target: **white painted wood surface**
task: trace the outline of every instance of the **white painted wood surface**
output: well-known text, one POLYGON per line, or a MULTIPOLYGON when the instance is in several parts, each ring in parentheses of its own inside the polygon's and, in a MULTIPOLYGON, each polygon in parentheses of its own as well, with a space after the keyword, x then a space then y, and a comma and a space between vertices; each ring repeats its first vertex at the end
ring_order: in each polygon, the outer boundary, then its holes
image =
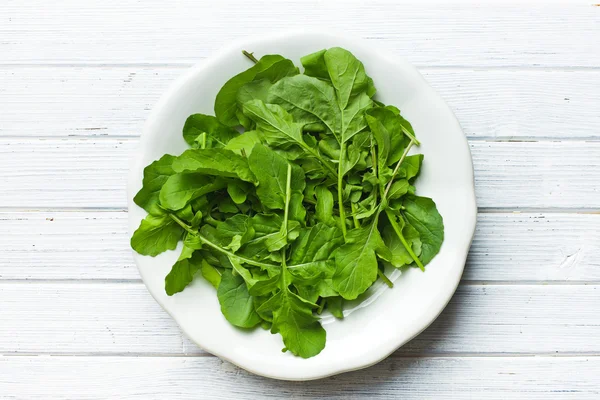
POLYGON ((317 398, 596 399, 600 397, 600 123, 600 6, 585 0, 486 1, 396 0, 354 1, 293 0, 197 2, 74 0, 55 2, 6 0, 0 3, 0 316, 0 399, 209 398, 317 398), (469 139, 475 167, 479 211, 478 226, 461 285, 449 306, 429 329, 383 362, 371 368, 316 382, 302 383, 279 382, 254 376, 205 353, 184 337, 170 317, 154 302, 139 279, 128 245, 125 184, 128 159, 134 150, 143 122, 163 90, 190 65, 209 56, 222 45, 251 31, 262 33, 291 28, 316 29, 326 26, 360 36, 414 63, 453 108, 469 139))

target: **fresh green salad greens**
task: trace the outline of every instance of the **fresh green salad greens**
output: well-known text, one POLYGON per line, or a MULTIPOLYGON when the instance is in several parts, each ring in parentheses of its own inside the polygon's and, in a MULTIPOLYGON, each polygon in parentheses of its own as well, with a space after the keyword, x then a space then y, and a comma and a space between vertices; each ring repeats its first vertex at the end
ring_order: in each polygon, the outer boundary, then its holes
POLYGON ((178 156, 166 155, 144 168, 143 186, 133 200, 149 213, 130 239, 133 249, 143 255, 155 256, 183 242, 180 256, 165 279, 165 289, 168 296, 181 292, 199 274, 215 287, 223 315, 232 324, 241 328, 253 328, 259 325, 281 335, 286 350, 305 359, 317 355, 325 347, 326 333, 318 320, 324 309, 342 319, 344 301, 356 299, 380 279, 389 286, 393 286, 384 273, 384 266, 400 268, 415 266, 423 269, 440 250, 444 235, 442 219, 432 199, 416 196, 415 185, 423 160, 423 154, 407 155, 412 147, 419 144, 412 127, 395 106, 383 104, 373 98, 377 90, 362 63, 344 48, 330 48, 301 58, 304 74, 290 60, 278 55, 265 55, 259 60, 244 52, 255 64, 227 81, 215 98, 215 116, 196 114, 189 116, 183 128, 183 136, 190 148, 178 156))

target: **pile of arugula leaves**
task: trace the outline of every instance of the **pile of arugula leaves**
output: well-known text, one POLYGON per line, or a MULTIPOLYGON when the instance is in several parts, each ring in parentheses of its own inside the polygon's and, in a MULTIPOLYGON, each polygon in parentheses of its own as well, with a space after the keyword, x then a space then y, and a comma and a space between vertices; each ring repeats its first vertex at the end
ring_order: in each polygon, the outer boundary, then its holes
POLYGON ((195 114, 188 118, 183 128, 183 136, 191 148, 178 156, 166 155, 144 168, 143 186, 133 200, 149 213, 131 238, 131 247, 140 254, 154 256, 183 244, 180 256, 165 279, 166 294, 171 295, 182 291, 198 273, 214 286, 225 318, 236 327, 251 328, 261 325, 282 336, 285 349, 305 359, 316 355, 325 347, 326 335, 318 317, 325 308, 337 318, 343 318, 343 303, 361 295, 378 279, 393 286, 383 272, 385 264, 400 268, 415 266, 423 269, 439 251, 444 237, 442 218, 430 198, 415 196, 414 184, 423 161, 423 154, 407 155, 412 146, 419 144, 411 125, 395 106, 387 106, 373 99, 376 90, 362 63, 348 51, 341 48, 331 48, 302 57, 303 73, 290 60, 278 55, 266 55, 258 61, 251 53, 244 52, 255 64, 226 83, 215 98, 215 116, 195 114))

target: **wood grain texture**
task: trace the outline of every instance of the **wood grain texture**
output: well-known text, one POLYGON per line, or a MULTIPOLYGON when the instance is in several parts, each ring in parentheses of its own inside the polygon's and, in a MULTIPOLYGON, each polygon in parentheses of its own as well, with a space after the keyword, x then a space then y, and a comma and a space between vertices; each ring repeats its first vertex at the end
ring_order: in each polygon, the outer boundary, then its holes
MULTIPOLYGON (((0 283, 0 303, 3 309, 0 319, 0 354, 24 353, 67 354, 97 353, 102 354, 202 354, 201 350, 184 338, 176 324, 151 297, 142 283, 11 283, 0 283)), ((399 350, 398 354, 501 353, 550 354, 562 353, 595 354, 600 353, 600 341, 590 339, 600 337, 600 286, 596 285, 462 285, 448 306, 430 328, 399 350)))
MULTIPOLYGON (((62 211, 18 212, 6 211, 0 213, 0 236, 8 239, 0 241, 0 280, 77 280, 88 279, 111 280, 136 280, 140 278, 131 255, 126 212, 62 211)), ((569 282, 600 282, 600 214, 536 213, 485 213, 478 215, 477 226, 463 278, 463 282, 569 282)))
MULTIPOLYGON (((187 67, 103 67, 93 68, 71 67, 9 67, 0 69, 0 107, 4 111, 0 125, 0 134, 8 136, 65 137, 115 136, 120 137, 139 136, 145 119, 160 96, 175 79, 186 71, 187 67)), ((421 72, 454 111, 468 138, 500 138, 505 139, 550 138, 589 139, 600 138, 600 93, 600 71, 542 71, 425 69, 421 72)))
MULTIPOLYGON (((0 139, 0 186, 3 192, 0 198, 0 207, 33 208, 68 207, 101 208, 126 208, 126 196, 125 191, 129 160, 136 147, 137 140, 79 139, 75 140, 39 139, 0 139)), ((470 144, 474 164, 477 201, 479 207, 488 208, 559 207, 572 208, 600 208, 600 142, 485 142, 475 141, 470 144)))
POLYGON ((250 31, 254 34, 279 32, 289 29, 323 29, 340 30, 372 41, 384 50, 404 56, 417 65, 452 66, 513 66, 600 67, 600 54, 597 50, 597 38, 600 34, 600 11, 594 8, 591 1, 531 2, 510 2, 487 1, 482 3, 406 2, 399 4, 395 0, 347 1, 291 0, 257 3, 252 6, 241 0, 224 0, 217 6, 207 2, 185 1, 173 5, 158 0, 146 1, 141 8, 136 0, 107 1, 101 0, 88 1, 84 7, 76 0, 58 2, 51 8, 40 0, 32 2, 11 1, 3 5, 0 37, 5 37, 0 46, 0 63, 191 63, 213 54, 217 49, 235 39, 246 37, 250 31))
POLYGON ((153 358, 121 357, 0 357, 0 393, 18 394, 13 399, 79 399, 84 400, 107 399, 167 399, 175 396, 179 399, 263 399, 267 398, 314 399, 431 399, 436 398, 469 399, 525 399, 530 400, 571 399, 582 400, 598 398, 599 392, 595 381, 600 372, 600 359, 596 357, 575 357, 567 359, 555 357, 537 357, 515 358, 501 357, 415 358, 388 359, 364 371, 353 372, 322 380, 309 382, 286 382, 260 378, 216 358, 173 357, 153 358))

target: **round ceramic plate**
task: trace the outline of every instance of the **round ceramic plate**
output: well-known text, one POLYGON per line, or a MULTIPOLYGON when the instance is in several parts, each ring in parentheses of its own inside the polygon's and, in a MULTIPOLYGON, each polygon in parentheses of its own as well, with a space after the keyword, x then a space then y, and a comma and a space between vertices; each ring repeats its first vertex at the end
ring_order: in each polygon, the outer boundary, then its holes
POLYGON ((142 185, 143 168, 166 153, 178 155, 188 147, 182 137, 182 128, 187 117, 195 112, 214 115, 213 106, 216 94, 228 79, 252 65, 240 51, 247 50, 259 57, 266 54, 280 54, 299 64, 300 57, 324 48, 339 46, 349 50, 364 63, 367 72, 374 80, 377 90, 376 99, 397 106, 411 123, 422 145, 412 151, 423 153, 425 157, 417 187, 417 194, 433 198, 444 220, 445 239, 438 255, 428 264, 425 273, 415 268, 402 273, 397 270, 387 272, 395 284, 393 290, 376 283, 360 300, 347 304, 343 321, 324 315, 322 322, 327 332, 326 348, 318 355, 306 360, 281 351, 283 345, 281 337, 259 328, 252 331, 245 331, 230 325, 222 315, 214 288, 199 276, 182 292, 170 297, 165 294, 164 279, 182 248, 152 258, 135 254, 135 260, 143 280, 152 296, 175 319, 187 336, 205 350, 256 374, 285 380, 311 380, 366 367, 383 359, 429 326, 446 306, 459 283, 475 227, 476 213, 472 161, 467 141, 455 116, 414 67, 402 60, 375 48, 375 44, 358 39, 313 32, 309 33, 293 33, 252 39, 234 44, 211 58, 200 63, 175 82, 154 108, 145 126, 138 150, 131 168, 128 187, 130 233, 136 229, 146 213, 134 204, 133 197, 142 185))

